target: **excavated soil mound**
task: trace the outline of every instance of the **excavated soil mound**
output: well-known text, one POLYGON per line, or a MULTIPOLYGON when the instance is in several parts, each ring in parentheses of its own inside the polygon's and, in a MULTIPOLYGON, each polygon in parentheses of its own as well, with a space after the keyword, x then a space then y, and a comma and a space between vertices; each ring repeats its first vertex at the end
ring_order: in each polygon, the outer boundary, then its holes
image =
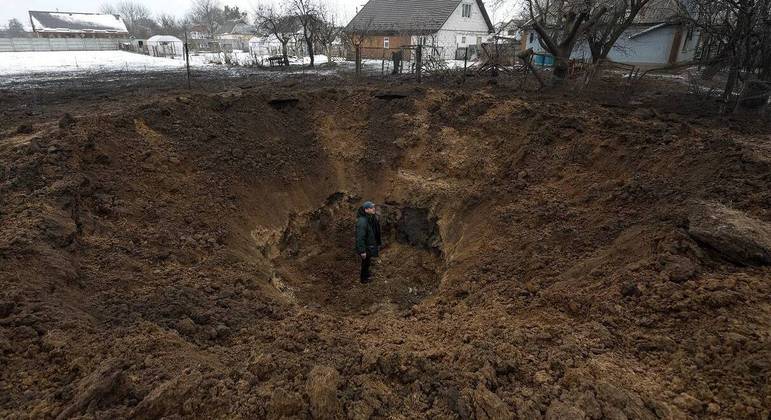
POLYGON ((771 138, 765 126, 745 121, 696 119, 646 108, 625 108, 564 99, 526 99, 500 89, 406 88, 386 96, 375 86, 251 89, 161 99, 112 113, 74 112, 63 121, 33 121, 24 129, 0 133, 0 417, 5 418, 388 418, 753 418, 768 419, 771 313, 768 237, 771 214, 771 138), (373 284, 359 285, 353 239, 355 209, 365 198, 380 202, 385 241, 373 284))

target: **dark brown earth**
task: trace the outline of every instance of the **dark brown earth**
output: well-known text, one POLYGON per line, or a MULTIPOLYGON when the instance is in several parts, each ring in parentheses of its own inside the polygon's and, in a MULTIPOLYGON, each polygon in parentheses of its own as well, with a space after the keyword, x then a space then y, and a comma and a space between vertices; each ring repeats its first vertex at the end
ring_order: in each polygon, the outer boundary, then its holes
POLYGON ((185 94, 168 91, 143 100, 81 101, 67 110, 73 118, 60 120, 66 107, 48 106, 38 115, 23 115, 17 97, 0 134, 0 418, 355 418, 594 418, 769 418, 771 271, 764 261, 771 218, 771 139, 767 123, 755 117, 729 119, 672 112, 658 92, 660 107, 647 102, 627 106, 552 92, 522 95, 500 86, 401 85, 398 95, 381 95, 388 85, 333 83, 312 87, 281 84, 185 94), (380 202, 386 242, 373 284, 359 285, 353 245, 354 210, 364 198, 380 202))

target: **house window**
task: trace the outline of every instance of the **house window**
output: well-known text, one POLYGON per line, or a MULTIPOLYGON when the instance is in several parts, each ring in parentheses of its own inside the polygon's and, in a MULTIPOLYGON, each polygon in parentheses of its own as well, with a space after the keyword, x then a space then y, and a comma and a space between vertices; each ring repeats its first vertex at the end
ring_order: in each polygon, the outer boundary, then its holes
POLYGON ((390 47, 390 38, 388 37, 384 37, 383 40, 383 48, 385 49, 389 49, 390 47))
POLYGON ((477 45, 481 45, 482 43, 482 37, 477 37, 477 45))
POLYGON ((462 7, 462 16, 466 18, 470 18, 471 16, 471 8, 472 8, 471 4, 463 4, 462 7))
POLYGON ((464 45, 465 45, 467 41, 467 37, 466 36, 462 36, 461 40, 461 44, 464 45))

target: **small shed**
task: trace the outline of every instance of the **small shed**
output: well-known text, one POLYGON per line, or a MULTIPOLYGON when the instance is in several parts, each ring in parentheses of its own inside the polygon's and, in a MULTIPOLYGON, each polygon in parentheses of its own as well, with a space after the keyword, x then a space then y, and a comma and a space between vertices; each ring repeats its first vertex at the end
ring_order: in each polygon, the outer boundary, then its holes
POLYGON ((156 35, 146 40, 146 44, 149 55, 157 57, 180 57, 184 55, 184 43, 179 39, 170 35, 156 35))

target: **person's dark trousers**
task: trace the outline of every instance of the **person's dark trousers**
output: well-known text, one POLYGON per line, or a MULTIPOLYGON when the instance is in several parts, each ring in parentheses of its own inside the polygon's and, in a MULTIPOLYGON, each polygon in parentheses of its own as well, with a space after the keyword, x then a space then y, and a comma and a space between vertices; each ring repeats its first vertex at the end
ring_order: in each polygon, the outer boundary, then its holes
POLYGON ((360 279, 361 283, 365 283, 369 282, 370 278, 371 255, 368 251, 365 258, 362 258, 360 279))

